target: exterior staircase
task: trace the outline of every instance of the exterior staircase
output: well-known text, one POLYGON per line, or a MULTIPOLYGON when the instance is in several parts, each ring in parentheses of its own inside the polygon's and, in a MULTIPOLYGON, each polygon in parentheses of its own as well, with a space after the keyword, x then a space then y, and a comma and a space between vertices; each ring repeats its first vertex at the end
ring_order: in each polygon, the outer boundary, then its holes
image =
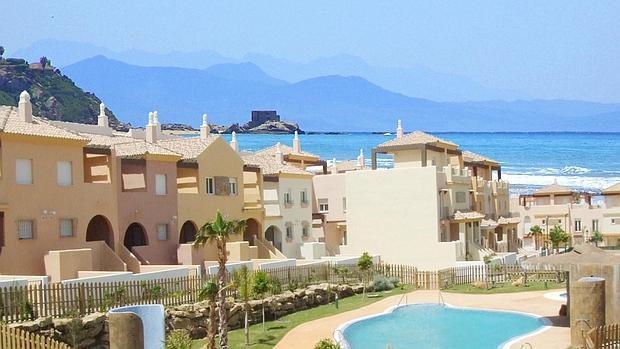
POLYGON ((270 259, 287 259, 287 257, 279 250, 274 246, 272 242, 258 238, 255 234, 254 239, 254 245, 258 247, 259 251, 259 257, 263 256, 270 259))

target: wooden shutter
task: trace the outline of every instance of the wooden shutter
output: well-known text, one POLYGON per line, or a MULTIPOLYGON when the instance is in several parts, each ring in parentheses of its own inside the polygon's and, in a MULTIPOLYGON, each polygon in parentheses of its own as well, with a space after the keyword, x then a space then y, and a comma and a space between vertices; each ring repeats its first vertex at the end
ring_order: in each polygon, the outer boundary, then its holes
POLYGON ((227 196, 230 195, 229 186, 229 177, 221 176, 216 176, 215 178, 214 176, 215 182, 215 194, 218 195, 223 195, 227 196))

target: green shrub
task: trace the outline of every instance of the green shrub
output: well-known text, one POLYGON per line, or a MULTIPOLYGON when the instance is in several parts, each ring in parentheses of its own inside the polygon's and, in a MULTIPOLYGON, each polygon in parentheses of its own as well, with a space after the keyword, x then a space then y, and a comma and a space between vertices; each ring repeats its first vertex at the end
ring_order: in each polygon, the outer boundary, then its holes
POLYGON ((372 287, 375 292, 382 291, 390 290, 394 288, 395 287, 393 283, 386 276, 382 275, 376 275, 373 281, 372 286, 372 287))
POLYGON ((395 288, 401 286, 400 278, 393 276, 389 278, 389 280, 393 285, 395 288))
POLYGON ((314 349, 342 349, 340 345, 336 343, 331 339, 321 339, 314 347, 314 349))
POLYGON ((170 332, 166 339, 165 344, 165 349, 191 349, 192 341, 191 337, 189 335, 188 331, 183 329, 178 330, 174 330, 170 332))

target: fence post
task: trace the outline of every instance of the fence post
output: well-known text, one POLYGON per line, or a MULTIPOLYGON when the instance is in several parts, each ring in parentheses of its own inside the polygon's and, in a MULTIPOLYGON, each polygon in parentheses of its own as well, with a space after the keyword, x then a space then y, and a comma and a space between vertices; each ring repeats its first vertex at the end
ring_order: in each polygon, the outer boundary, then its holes
POLYGON ((79 287, 78 301, 79 306, 79 310, 80 316, 82 316, 86 315, 85 304, 86 304, 85 295, 85 284, 80 282, 79 287))

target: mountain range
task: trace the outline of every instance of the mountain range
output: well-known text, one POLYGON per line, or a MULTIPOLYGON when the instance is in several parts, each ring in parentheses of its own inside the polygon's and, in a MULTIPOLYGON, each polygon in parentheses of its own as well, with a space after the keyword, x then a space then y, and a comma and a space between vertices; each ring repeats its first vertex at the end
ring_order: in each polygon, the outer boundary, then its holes
POLYGON ((359 57, 348 55, 340 55, 319 58, 306 62, 298 62, 257 53, 249 53, 241 58, 228 57, 211 50, 201 50, 193 52, 183 52, 173 51, 163 54, 138 50, 114 51, 107 48, 85 43, 47 39, 35 42, 27 47, 12 53, 14 57, 24 58, 31 62, 36 61, 44 54, 58 67, 63 67, 94 56, 100 55, 131 64, 142 66, 164 66, 185 68, 204 69, 217 64, 250 62, 258 66, 267 74, 275 78, 289 82, 297 82, 308 79, 330 75, 359 76, 387 89, 407 95, 439 101, 462 101, 531 99, 533 97, 522 92, 489 87, 464 76, 436 71, 420 64, 409 67, 387 67, 371 65, 359 57))
POLYGON ((187 123, 197 127, 202 113, 208 112, 211 122, 222 124, 247 121, 251 110, 276 109, 283 118, 298 122, 303 129, 315 131, 374 131, 394 129, 396 119, 402 118, 406 128, 436 131, 620 131, 620 104, 610 104, 560 100, 441 102, 410 96, 387 89, 359 76, 328 75, 305 79, 292 83, 268 73, 252 62, 215 64, 205 69, 170 67, 138 66, 98 55, 66 66, 61 70, 84 89, 96 93, 123 121, 144 126, 149 111, 157 109, 163 122, 187 123))

